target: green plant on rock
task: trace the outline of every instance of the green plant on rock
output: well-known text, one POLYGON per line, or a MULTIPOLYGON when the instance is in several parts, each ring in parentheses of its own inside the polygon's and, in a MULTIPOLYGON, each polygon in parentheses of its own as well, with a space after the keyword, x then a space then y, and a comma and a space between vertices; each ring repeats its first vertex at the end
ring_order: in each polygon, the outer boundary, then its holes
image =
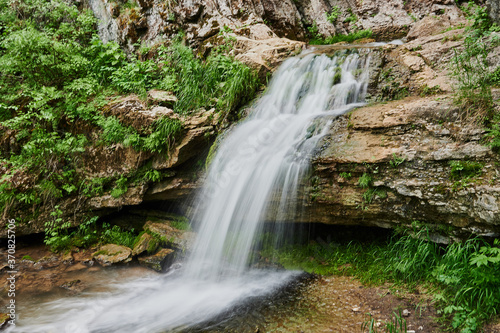
POLYGON ((115 198, 118 198, 124 194, 128 191, 128 181, 127 177, 126 177, 122 175, 122 176, 115 181, 115 186, 112 190, 111 192, 111 196, 115 198))
POLYGON ((341 11, 339 7, 337 6, 333 6, 331 12, 326 14, 328 22, 335 24, 338 18, 341 14, 341 11))
POLYGON ((484 164, 474 161, 462 161, 450 161, 450 166, 451 168, 450 173, 450 177, 452 180, 465 179, 470 179, 477 176, 481 175, 484 164))
POLYGON ((373 34, 372 30, 368 29, 366 30, 361 30, 348 34, 349 35, 338 34, 324 38, 320 34, 316 34, 312 33, 312 38, 309 43, 312 45, 316 45, 333 44, 343 42, 351 43, 361 39, 367 38, 371 38, 373 34))
POLYGON ((489 81, 489 67, 487 59, 489 52, 489 46, 482 41, 478 36, 473 34, 465 38, 464 43, 464 48, 460 53, 456 51, 451 63, 451 74, 457 81, 457 89, 456 100, 464 109, 467 118, 480 122, 484 119, 491 110, 493 103, 489 81))
POLYGON ((344 179, 347 180, 351 178, 352 177, 351 173, 345 172, 343 172, 339 174, 339 177, 344 179))
POLYGON ((396 168, 401 165, 401 164, 405 162, 406 158, 404 157, 399 157, 394 153, 392 154, 393 158, 389 163, 390 163, 391 167, 396 168))
POLYGON ((373 182, 373 178, 367 173, 363 173, 363 175, 359 178, 358 182, 358 186, 364 189, 365 189, 369 188, 372 184, 373 182))
POLYGON ((357 17, 354 13, 351 8, 348 8, 347 10, 349 14, 349 16, 343 21, 346 23, 353 23, 357 22, 358 18, 357 17))

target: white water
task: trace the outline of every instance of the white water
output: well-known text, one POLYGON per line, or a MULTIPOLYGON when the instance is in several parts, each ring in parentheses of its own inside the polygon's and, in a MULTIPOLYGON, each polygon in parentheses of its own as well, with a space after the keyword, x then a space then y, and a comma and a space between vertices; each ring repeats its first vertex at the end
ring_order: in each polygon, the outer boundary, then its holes
POLYGON ((256 104, 247 119, 235 127, 222 142, 208 172, 206 184, 198 199, 199 205, 192 219, 199 223, 198 238, 192 253, 184 268, 169 275, 152 275, 141 279, 104 281, 111 286, 108 291, 88 293, 76 297, 60 299, 40 305, 36 304, 27 305, 19 316, 18 332, 66 332, 70 333, 89 332, 161 332, 177 330, 209 319, 251 296, 267 295, 294 278, 298 272, 277 272, 248 269, 248 263, 255 237, 259 235, 263 220, 283 221, 297 210, 297 193, 299 185, 307 174, 311 156, 320 139, 327 131, 332 118, 363 102, 368 78, 368 60, 359 58, 357 54, 335 58, 310 54, 287 60, 274 75, 267 92, 256 104), (341 73, 340 84, 333 85, 336 71, 341 73))

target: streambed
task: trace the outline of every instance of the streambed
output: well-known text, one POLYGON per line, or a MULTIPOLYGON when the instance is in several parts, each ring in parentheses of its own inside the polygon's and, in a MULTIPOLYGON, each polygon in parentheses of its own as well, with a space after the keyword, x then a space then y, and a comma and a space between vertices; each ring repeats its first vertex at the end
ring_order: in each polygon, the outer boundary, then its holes
MULTIPOLYGON (((139 303, 153 297, 162 300, 167 294, 169 274, 160 274, 132 263, 128 265, 104 268, 97 265, 88 266, 88 252, 73 253, 73 260, 69 261, 67 255, 55 255, 39 246, 20 249, 19 255, 32 257, 35 261, 23 260, 19 266, 17 302, 20 327, 13 332, 34 332, 33 327, 40 328, 39 332, 47 332, 57 318, 68 318, 56 332, 103 332, 124 331, 118 323, 130 321, 134 332, 184 332, 189 333, 218 332, 361 332, 361 324, 368 319, 367 312, 382 322, 389 320, 394 309, 408 309, 411 315, 406 318, 411 329, 423 332, 439 331, 431 319, 435 314, 429 300, 420 295, 406 294, 404 298, 396 297, 387 287, 365 287, 351 277, 336 276, 322 277, 294 273, 284 274, 274 271, 275 277, 290 278, 270 291, 258 294, 267 279, 258 274, 245 281, 245 287, 253 293, 242 298, 237 297, 205 318, 195 317, 172 330, 155 329, 151 323, 146 323, 140 318, 154 322, 153 310, 145 314, 149 304, 159 310, 159 322, 173 313, 164 312, 156 303, 139 303), (105 322, 109 319, 117 326, 105 328, 86 326, 77 326, 77 322, 94 321, 102 313, 108 314, 100 321, 105 322), (129 308, 137 315, 126 319, 129 308), (116 304, 124 311, 111 311, 116 304), (118 324, 109 318, 117 314, 118 324), (94 302, 91 307, 85 306, 92 298, 94 302), (96 295, 100 295, 100 301, 95 303, 96 295), (249 287, 250 279, 257 283, 249 287), (415 311, 416 303, 420 307, 415 311)), ((204 304, 211 304, 209 309, 214 310, 217 305, 216 299, 223 300, 223 293, 238 284, 234 282, 225 289, 214 289, 203 297, 197 307, 200 314, 204 304)), ((6 274, 3 270, 0 277, 5 282, 6 274)))

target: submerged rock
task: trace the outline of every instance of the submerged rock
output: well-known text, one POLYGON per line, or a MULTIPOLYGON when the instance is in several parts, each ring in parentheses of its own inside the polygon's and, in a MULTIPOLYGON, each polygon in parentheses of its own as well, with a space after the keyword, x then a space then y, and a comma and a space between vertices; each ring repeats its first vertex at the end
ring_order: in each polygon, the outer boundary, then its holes
POLYGON ((163 272, 172 264, 176 257, 174 249, 169 249, 163 248, 153 255, 144 257, 139 257, 138 259, 140 264, 144 266, 152 269, 158 272, 163 272))
POLYGON ((106 244, 108 245, 101 246, 98 251, 97 251, 92 255, 98 263, 103 266, 109 266, 113 264, 121 263, 125 263, 131 261, 131 257, 132 251, 131 249, 125 246, 114 244, 106 244))

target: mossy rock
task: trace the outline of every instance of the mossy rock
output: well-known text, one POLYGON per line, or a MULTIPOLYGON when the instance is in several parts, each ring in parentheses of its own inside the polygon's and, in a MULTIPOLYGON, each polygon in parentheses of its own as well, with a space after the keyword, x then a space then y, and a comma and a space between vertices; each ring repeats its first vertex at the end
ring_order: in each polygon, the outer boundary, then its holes
POLYGON ((131 259, 132 250, 125 246, 114 244, 106 244, 108 245, 101 246, 98 251, 97 251, 92 255, 99 264, 103 266, 109 266, 113 264, 130 262, 132 258, 131 259))
POLYGON ((157 249, 159 245, 159 241, 148 233, 143 233, 138 239, 135 244, 132 251, 132 256, 137 256, 142 254, 145 252, 152 253, 157 249))
POLYGON ((159 250, 156 254, 149 256, 143 257, 139 257, 139 263, 143 266, 150 268, 158 272, 164 272, 167 268, 171 266, 171 265, 175 259, 175 251, 171 249, 166 249, 164 248, 159 250))

